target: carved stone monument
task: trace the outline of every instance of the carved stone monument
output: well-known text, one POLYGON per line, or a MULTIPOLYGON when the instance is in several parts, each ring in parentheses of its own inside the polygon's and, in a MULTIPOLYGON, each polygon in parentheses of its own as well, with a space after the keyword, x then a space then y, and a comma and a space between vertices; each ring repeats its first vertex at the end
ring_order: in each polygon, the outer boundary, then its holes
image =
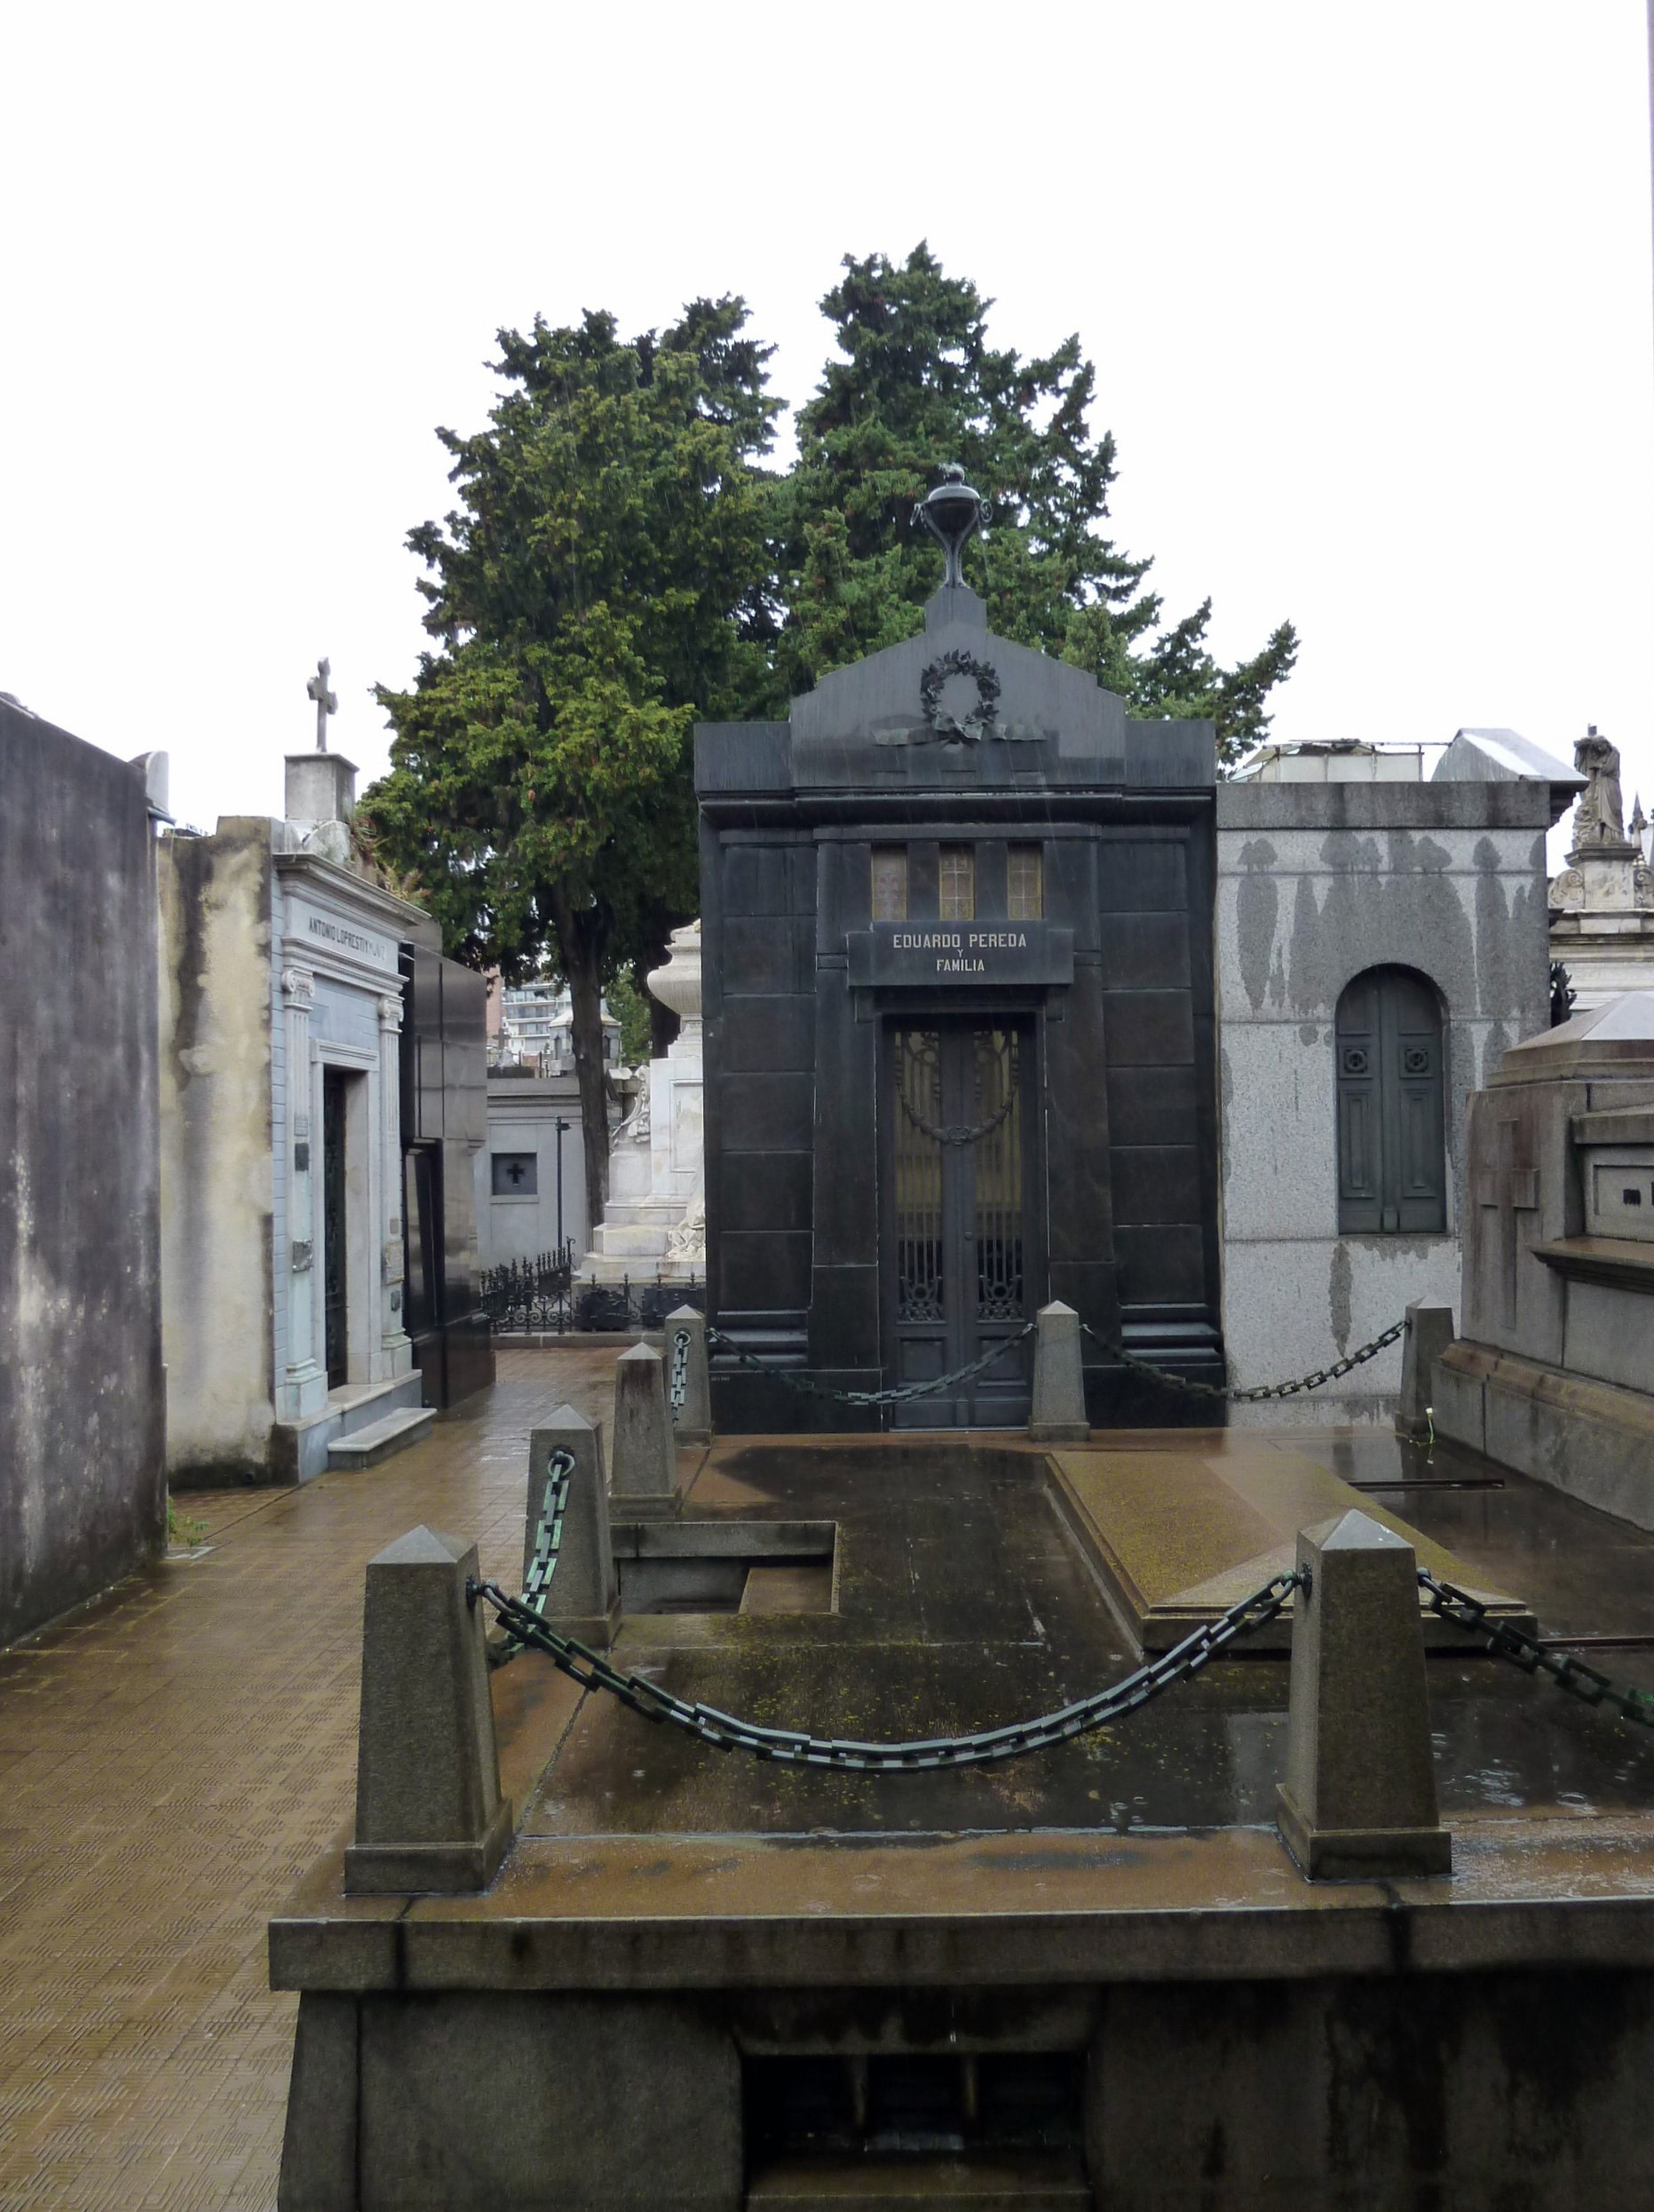
POLYGON ((705 1221, 702 1106, 700 929, 698 920, 672 932, 669 961, 645 978, 650 994, 680 1019, 680 1034, 662 1058, 652 1061, 637 1106, 615 1133, 612 1147, 608 1205, 580 1272, 611 1280, 641 1274, 688 1283, 705 1272, 705 1221))
POLYGON ((1461 1337, 1450 1345, 1432 1371, 1436 1430, 1646 1527, 1654 1526, 1654 990, 1626 994, 1510 1049, 1488 1087, 1469 1100, 1469 1186, 1465 1226, 1461 1337))
POLYGON ((1654 873, 1643 842, 1647 829, 1639 797, 1634 805, 1629 833, 1624 823, 1619 751, 1593 726, 1575 748, 1576 766, 1588 781, 1577 805, 1567 867, 1550 884, 1552 958, 1566 968, 1574 1011, 1587 1012, 1622 991, 1654 989, 1654 873))

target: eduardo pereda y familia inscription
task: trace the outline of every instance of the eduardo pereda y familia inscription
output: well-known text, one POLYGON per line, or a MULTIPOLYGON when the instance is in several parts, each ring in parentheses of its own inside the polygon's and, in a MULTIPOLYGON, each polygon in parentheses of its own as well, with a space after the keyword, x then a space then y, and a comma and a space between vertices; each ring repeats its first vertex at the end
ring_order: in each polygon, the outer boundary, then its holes
POLYGON ((921 926, 876 924, 869 930, 848 932, 849 979, 853 986, 914 986, 958 981, 993 984, 1066 985, 1073 976, 1073 933, 1071 928, 1032 922, 1025 926, 999 924, 921 926))
POLYGON ((1029 940, 1025 931, 940 932, 896 932, 890 939, 892 951, 935 952, 935 971, 939 973, 987 973, 987 961, 979 955, 995 950, 1026 951, 1029 940))

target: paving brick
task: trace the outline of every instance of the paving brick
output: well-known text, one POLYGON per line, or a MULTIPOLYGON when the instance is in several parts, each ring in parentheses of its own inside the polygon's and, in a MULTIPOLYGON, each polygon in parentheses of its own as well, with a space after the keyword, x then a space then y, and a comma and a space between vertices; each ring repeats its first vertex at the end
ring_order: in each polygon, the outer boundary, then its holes
POLYGON ((303 1490, 192 1493, 181 1512, 203 1528, 203 1557, 167 1560, 0 1657, 0 2212, 271 2212, 275 2196, 296 2003, 265 1986, 265 1922, 313 1861, 348 1825, 353 1810, 363 1567, 374 1552, 418 1522, 478 1538, 484 1573, 516 1583, 529 1432, 565 1400, 612 1423, 612 1365, 606 1349, 501 1352, 495 1388, 439 1420, 431 1434, 377 1468, 326 1474, 303 1490))

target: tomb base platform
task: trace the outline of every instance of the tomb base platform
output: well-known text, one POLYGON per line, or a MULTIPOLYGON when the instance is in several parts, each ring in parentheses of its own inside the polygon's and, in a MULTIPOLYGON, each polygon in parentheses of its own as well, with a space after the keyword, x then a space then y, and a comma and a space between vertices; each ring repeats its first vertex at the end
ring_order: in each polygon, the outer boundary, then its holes
MULTIPOLYGON (((648 1722, 526 1652, 490 1682, 514 1846, 490 1889, 478 1895, 345 1897, 342 1836, 270 1925, 271 1979, 300 1997, 281 2212, 367 2212, 504 2204, 524 2212, 752 2212, 771 2205, 1131 2206, 1138 2212, 1308 2212, 1426 2202, 1555 2212, 1654 2203, 1645 2087, 1654 2046, 1654 1740, 1509 1669, 1442 1654, 1427 1669, 1453 1875, 1308 1883, 1275 1831, 1289 1671, 1280 1650, 1223 1660, 1108 1730, 1007 1764, 878 1776, 753 1762, 648 1722)), ((1184 1496, 1275 1450, 1283 1498, 1311 1495, 1301 1469, 1354 1473, 1407 1486, 1423 1457, 1389 1435, 1313 1439, 1115 1438, 1095 1453, 1052 1455, 1013 1438, 732 1439, 678 1460, 698 1555, 748 1561, 743 1594, 623 1611, 609 1657, 690 1700, 772 1724, 882 1740, 995 1727, 1079 1697, 1129 1670, 1134 1656, 1058 1499, 1052 1460, 1150 1460, 1184 1496)), ((1486 1525, 1501 1491, 1448 1446, 1428 1466, 1433 1512, 1463 1535, 1486 1525)), ((1231 1531, 1270 1510, 1263 1480, 1236 1488, 1231 1531)), ((1458 1578, 1476 1588, 1497 1580, 1471 1555, 1458 1578)))
MULTIPOLYGON (((1520 1599, 1478 1585, 1476 1574, 1446 1549, 1311 1458, 1265 1445, 1253 1451, 1233 1442, 1219 1455, 1193 1450, 1062 1449, 1050 1454, 1054 1501, 1090 1559, 1141 1652, 1167 1652, 1202 1623, 1210 1622, 1277 1574, 1293 1571, 1297 1531, 1357 1507, 1413 1543, 1421 1566, 1485 1604, 1495 1616, 1531 1633, 1534 1617, 1520 1599)), ((1291 1648, 1291 1600, 1280 1616, 1246 1639, 1246 1650, 1281 1652, 1291 1648)), ((1464 1632, 1430 1613, 1421 1596, 1427 1646, 1466 1647, 1464 1632)))
POLYGON ((1431 1370, 1437 1433, 1645 1529, 1654 1528, 1654 1396, 1461 1339, 1450 1345, 1431 1370))

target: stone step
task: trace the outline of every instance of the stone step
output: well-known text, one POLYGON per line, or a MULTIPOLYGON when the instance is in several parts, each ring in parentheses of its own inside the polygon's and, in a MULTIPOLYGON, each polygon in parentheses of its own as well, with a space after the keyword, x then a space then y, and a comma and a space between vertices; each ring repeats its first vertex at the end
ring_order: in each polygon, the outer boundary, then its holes
POLYGON ((332 1439, 328 1447, 328 1467, 359 1469, 373 1466, 426 1434, 435 1421, 435 1408, 405 1408, 332 1439))
POLYGON ((1022 2208, 1044 2207, 1047 2212, 1089 2212, 1095 2199, 1078 2160, 1034 2153, 1030 2154, 783 2160, 754 2175, 745 2201, 750 2212, 845 2212, 856 2204, 881 2207, 886 2212, 1021 2212, 1022 2208))

